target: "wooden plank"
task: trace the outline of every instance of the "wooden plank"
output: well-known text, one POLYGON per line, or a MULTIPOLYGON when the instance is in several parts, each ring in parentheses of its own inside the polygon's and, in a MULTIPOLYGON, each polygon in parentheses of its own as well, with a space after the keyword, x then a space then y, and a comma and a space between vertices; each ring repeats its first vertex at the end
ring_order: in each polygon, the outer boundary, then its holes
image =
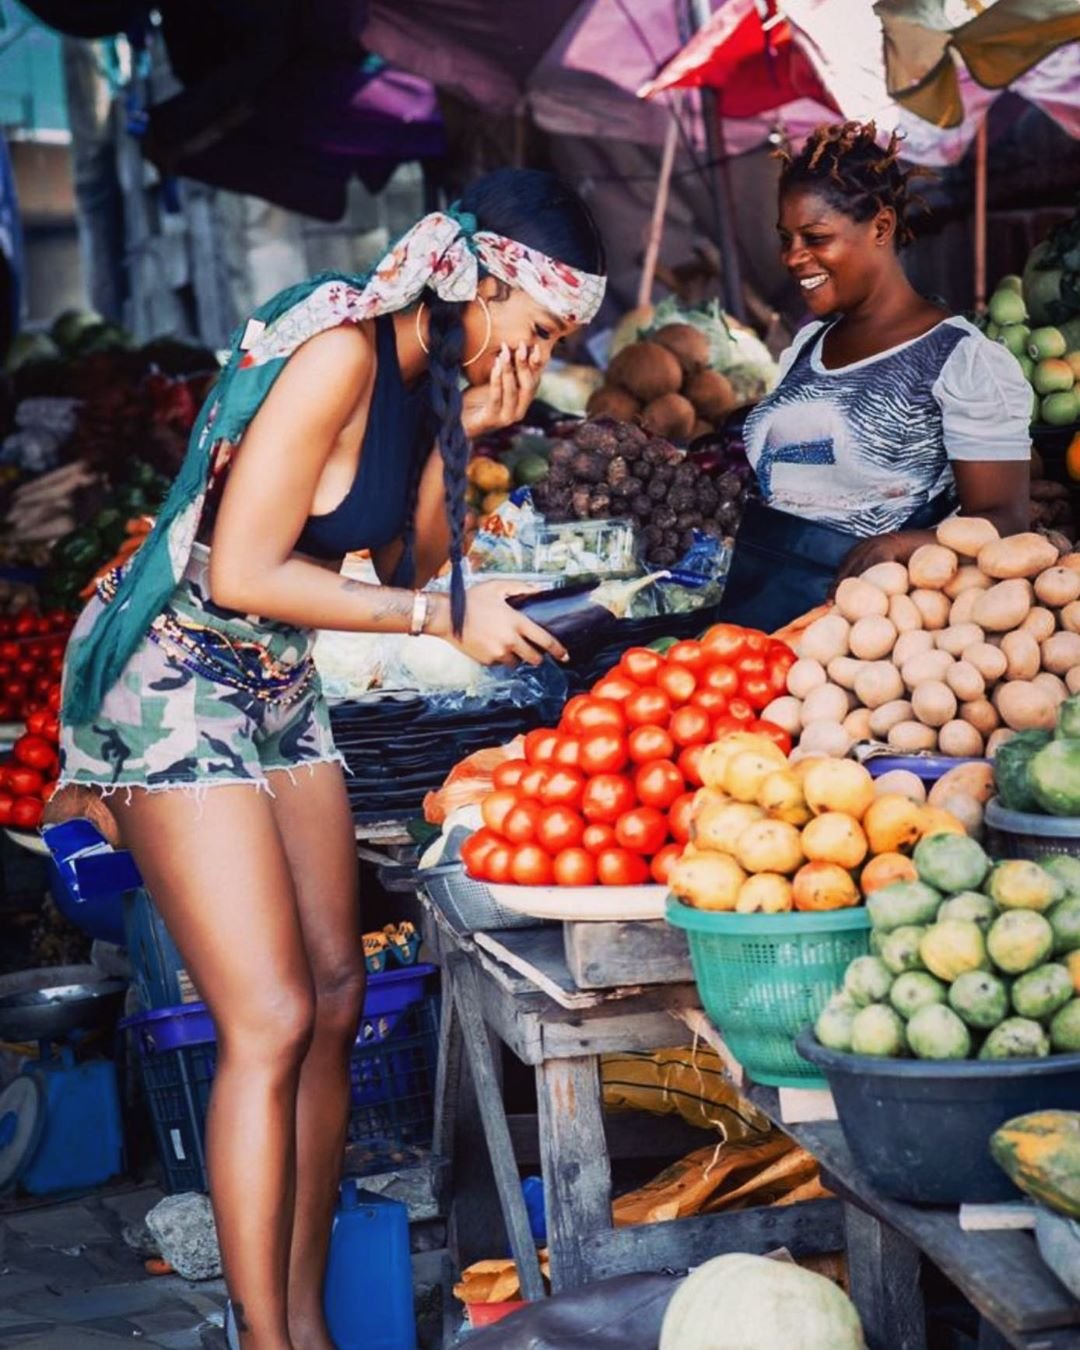
MULTIPOLYGON (((851 1199, 913 1243, 951 1279, 979 1312, 1005 1335, 1016 1339, 1019 1333, 1046 1333, 1058 1328, 1080 1328, 1080 1307, 1041 1262, 1032 1235, 1021 1231, 965 1233, 960 1229, 957 1208, 921 1208, 879 1196, 857 1169, 838 1124, 784 1125, 786 1132, 812 1153, 847 1199, 851 1199)), ((779 1125, 777 1096, 774 1090, 752 1087, 747 1096, 779 1125)), ((1080 1346, 1080 1330, 1068 1332, 1080 1346)), ((1030 1344, 1041 1345, 1036 1336, 1030 1344)))
POLYGON ((856 1206, 844 1204, 844 1223, 850 1291, 861 1318, 869 1350, 926 1350, 925 1314, 920 1279, 921 1258, 918 1248, 891 1228, 856 1206))
POLYGON ((685 1270, 719 1254, 738 1251, 762 1254, 785 1246, 794 1257, 843 1250, 844 1238, 840 1201, 833 1199, 823 1199, 782 1206, 773 1206, 685 1218, 670 1222, 629 1226, 595 1233, 581 1240, 582 1256, 590 1280, 599 1280, 611 1276, 666 1269, 685 1270))
POLYGON ((599 1064, 593 1056, 549 1061, 537 1067, 536 1076, 543 1181, 552 1290, 556 1293, 588 1283, 588 1269, 582 1257, 581 1244, 591 1234, 611 1227, 611 1169, 605 1145, 599 1064))
POLYGON ((609 989, 626 986, 693 982, 694 978, 686 934, 663 920, 564 923, 562 927, 565 962, 574 983, 579 989, 609 989))
MULTIPOLYGON (((675 1159, 717 1140, 719 1136, 714 1130, 699 1129, 676 1116, 660 1117, 643 1112, 605 1112, 603 1124, 609 1159, 675 1159)), ((540 1160, 539 1124, 537 1114, 508 1114, 508 1122, 517 1161, 522 1165, 538 1164, 540 1160)))
POLYGON ((571 1010, 585 1009, 597 1006, 603 1001, 603 994, 594 991, 584 992, 578 989, 568 969, 563 950, 562 929, 554 927, 523 930, 507 930, 494 933, 479 932, 474 935, 476 945, 519 974, 562 1007, 571 1010))
POLYGON ((549 1059, 635 1050, 652 1050, 686 1045, 688 1041, 686 1027, 671 1010, 637 1011, 636 1001, 621 1013, 610 1013, 604 1017, 582 1018, 565 1021, 542 1020, 541 1031, 544 1058, 549 1059))
POLYGON ((516 1263, 523 1296, 530 1301, 544 1297, 545 1292, 502 1102, 501 1086, 481 1010, 477 977, 467 955, 458 952, 449 958, 455 1000, 490 1159, 511 1249, 516 1263))

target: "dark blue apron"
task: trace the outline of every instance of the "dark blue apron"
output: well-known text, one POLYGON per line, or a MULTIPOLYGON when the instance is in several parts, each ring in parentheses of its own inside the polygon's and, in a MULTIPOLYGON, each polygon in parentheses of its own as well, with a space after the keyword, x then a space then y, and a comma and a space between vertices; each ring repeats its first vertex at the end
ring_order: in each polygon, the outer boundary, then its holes
MULTIPOLYGON (((725 590, 719 606, 719 620, 773 632, 828 599, 838 569, 851 549, 862 541, 862 537, 751 501, 746 506, 736 540, 725 590)), ((904 530, 931 529, 955 509, 955 497, 947 491, 918 509, 900 528, 904 530)))

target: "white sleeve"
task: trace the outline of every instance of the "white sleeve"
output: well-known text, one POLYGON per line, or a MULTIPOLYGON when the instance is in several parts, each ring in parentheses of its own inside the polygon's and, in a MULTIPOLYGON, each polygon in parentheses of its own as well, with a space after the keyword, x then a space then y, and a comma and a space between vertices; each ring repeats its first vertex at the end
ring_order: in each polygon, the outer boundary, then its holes
POLYGON ((1030 424, 1032 411, 1032 391, 1015 357, 1003 346, 974 331, 957 344, 933 386, 933 394, 942 411, 944 446, 950 459, 965 461, 1013 461, 1031 458, 1030 424))
POLYGON ((806 344, 816 338, 826 325, 823 321, 812 321, 797 331, 793 338, 791 343, 781 354, 778 360, 778 370, 777 385, 783 380, 806 344))

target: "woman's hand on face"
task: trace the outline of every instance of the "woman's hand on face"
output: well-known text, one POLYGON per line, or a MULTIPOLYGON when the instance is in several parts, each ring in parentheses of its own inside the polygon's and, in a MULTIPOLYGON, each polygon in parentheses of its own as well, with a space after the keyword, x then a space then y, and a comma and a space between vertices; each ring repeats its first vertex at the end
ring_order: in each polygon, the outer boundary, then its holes
POLYGON ((484 665, 514 665, 524 662, 534 666, 541 664, 545 651, 558 660, 565 660, 567 653, 557 639, 506 602, 509 597, 542 588, 525 586, 520 583, 492 581, 475 586, 469 589, 464 627, 460 638, 448 637, 451 641, 473 659, 484 665))
POLYGON ((543 369, 540 348, 522 343, 512 350, 504 344, 497 355, 487 383, 467 389, 462 395, 462 423, 467 436, 471 438, 514 424, 522 419, 535 397, 543 369))

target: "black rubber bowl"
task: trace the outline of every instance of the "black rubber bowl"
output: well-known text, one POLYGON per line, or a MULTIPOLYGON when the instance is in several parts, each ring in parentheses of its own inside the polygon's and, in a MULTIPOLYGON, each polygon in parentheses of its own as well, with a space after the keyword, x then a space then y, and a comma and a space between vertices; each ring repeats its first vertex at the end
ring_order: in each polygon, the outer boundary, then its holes
POLYGON ((1062 1054, 1039 1059, 998 1061, 935 1061, 881 1058, 831 1051, 821 1046, 808 1026, 795 1041, 800 1054, 821 1069, 832 1091, 842 1131, 859 1170, 882 1195, 911 1203, 941 1205, 1017 1200, 1020 1193, 988 1152, 990 1135, 1006 1121, 1029 1112, 1047 1109, 1080 1110, 1080 1054, 1062 1054))

